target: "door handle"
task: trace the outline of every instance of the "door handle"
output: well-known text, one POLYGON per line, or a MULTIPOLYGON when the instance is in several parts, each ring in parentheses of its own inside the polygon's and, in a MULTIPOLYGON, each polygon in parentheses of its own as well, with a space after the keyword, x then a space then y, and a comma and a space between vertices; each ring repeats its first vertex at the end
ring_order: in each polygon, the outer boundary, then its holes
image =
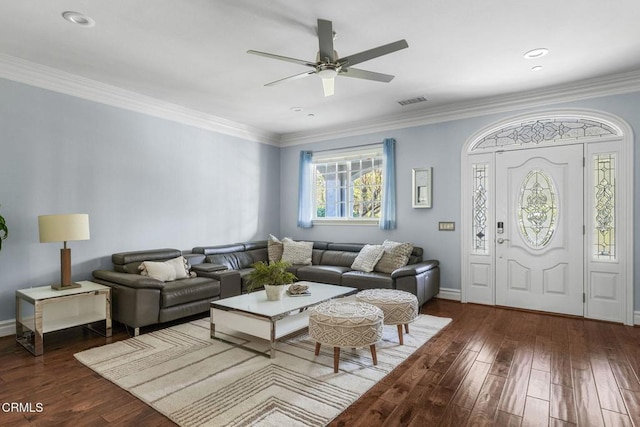
POLYGON ((509 241, 509 239, 499 238, 498 237, 497 242, 498 244, 502 244, 507 241, 509 241))

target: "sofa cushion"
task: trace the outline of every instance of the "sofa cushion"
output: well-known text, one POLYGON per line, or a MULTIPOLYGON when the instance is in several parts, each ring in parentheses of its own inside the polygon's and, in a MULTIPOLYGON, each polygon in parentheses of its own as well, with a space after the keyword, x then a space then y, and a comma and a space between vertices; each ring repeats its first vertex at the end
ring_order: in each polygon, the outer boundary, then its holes
POLYGON ((167 249, 144 250, 118 253, 112 255, 112 261, 114 265, 114 270, 118 272, 122 272, 134 274, 140 274, 138 267, 144 261, 163 261, 181 256, 182 254, 180 250, 167 248, 167 249))
POLYGON ((214 264, 225 265, 228 269, 235 270, 239 270, 244 268, 248 268, 255 262, 261 260, 259 254, 261 252, 265 252, 263 256, 266 256, 266 251, 262 250, 254 250, 256 251, 239 252, 216 254, 207 256, 207 262, 214 264))
POLYGON ((366 244, 360 251, 351 266, 352 269, 365 272, 371 272, 374 268, 382 256, 384 252, 384 247, 381 245, 370 245, 366 244))
POLYGON ((390 288, 393 288, 393 280, 389 274, 376 272, 363 272, 354 270, 344 273, 342 276, 342 281, 341 285, 346 286, 355 287, 361 289, 390 288))
POLYGON ((406 265, 413 250, 413 243, 401 243, 387 240, 383 241, 384 253, 376 265, 374 270, 378 272, 391 273, 396 269, 406 265))
POLYGON ((162 262, 156 262, 146 261, 141 263, 139 268, 141 271, 141 275, 148 276, 155 279, 165 282, 175 281, 177 276, 176 275, 176 270, 173 265, 162 262))
POLYGON ((254 268, 244 268, 238 270, 240 274, 241 280, 241 293, 247 293, 248 291, 248 287, 249 283, 248 277, 251 272, 254 271, 254 268))
POLYGON ((350 271, 349 267, 340 266, 318 265, 313 265, 309 266, 303 266, 298 268, 295 273, 298 279, 300 280, 332 284, 341 284, 341 278, 344 273, 350 271))
POLYGON ((267 263, 268 261, 268 257, 267 248, 263 248, 261 249, 257 249, 249 250, 246 252, 250 257, 250 264, 242 264, 240 268, 246 268, 250 267, 255 263, 261 261, 267 263))
POLYGON ((161 293, 161 308, 174 306, 208 298, 213 298, 220 295, 220 285, 219 281, 210 278, 202 277, 197 277, 178 280, 166 283, 161 293))
POLYGON ((350 268, 353 263, 358 255, 358 252, 348 252, 337 250, 328 250, 323 253, 320 265, 332 265, 348 267, 350 268))
POLYGON ((286 238, 283 241, 283 252, 281 260, 292 264, 311 265, 312 261, 313 246, 313 242, 296 241, 286 238))
POLYGON ((163 281, 171 281, 186 278, 190 276, 188 263, 183 256, 179 256, 179 257, 161 262, 147 261, 142 262, 139 266, 140 274, 144 276, 148 276, 163 281))
POLYGON ((280 261, 283 251, 283 243, 276 237, 270 234, 268 240, 267 246, 268 250, 268 258, 270 262, 280 261))

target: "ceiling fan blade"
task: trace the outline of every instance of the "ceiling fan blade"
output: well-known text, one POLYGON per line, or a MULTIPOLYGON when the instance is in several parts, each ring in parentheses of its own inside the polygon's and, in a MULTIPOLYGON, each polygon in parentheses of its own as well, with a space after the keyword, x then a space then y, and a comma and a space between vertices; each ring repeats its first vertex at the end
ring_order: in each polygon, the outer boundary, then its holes
POLYGON ((403 39, 398 41, 381 46, 345 57, 338 60, 339 63, 347 66, 347 67, 379 57, 408 47, 407 41, 403 39))
POLYGON ((316 64, 312 62, 283 56, 268 53, 252 50, 248 50, 247 53, 255 55, 262 56, 274 59, 295 63, 302 65, 309 66, 315 68, 316 64))
POLYGON ((319 61, 323 61, 327 58, 329 58, 329 62, 335 61, 334 55, 333 38, 332 22, 327 20, 318 19, 318 28, 319 50, 319 61))
POLYGON ((335 78, 328 78, 326 79, 322 79, 324 94, 325 97, 334 95, 334 90, 335 78))
POLYGON ((389 82, 396 76, 374 72, 359 69, 351 68, 342 68, 339 74, 341 76, 357 78, 377 81, 382 82, 389 82))
POLYGON ((291 76, 281 79, 265 84, 265 86, 271 86, 279 84, 288 81, 295 80, 316 74, 316 72, 314 71, 309 71, 307 72, 291 76))

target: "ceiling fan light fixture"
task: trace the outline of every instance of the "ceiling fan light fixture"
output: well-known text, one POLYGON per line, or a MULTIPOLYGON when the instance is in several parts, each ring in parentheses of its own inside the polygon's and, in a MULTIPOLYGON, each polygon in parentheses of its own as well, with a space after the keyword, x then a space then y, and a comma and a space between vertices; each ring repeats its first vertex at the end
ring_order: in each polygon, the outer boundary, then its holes
POLYGON ((539 58, 548 54, 549 50, 546 48, 536 48, 525 53, 523 56, 526 59, 532 59, 539 58))
POLYGON ((336 69, 332 68, 325 68, 318 71, 317 74, 320 78, 325 79, 331 79, 335 78, 338 73, 336 69))
POLYGON ((95 26, 95 21, 90 17, 81 13, 72 11, 66 11, 62 13, 62 17, 69 22, 84 27, 91 27, 95 26))

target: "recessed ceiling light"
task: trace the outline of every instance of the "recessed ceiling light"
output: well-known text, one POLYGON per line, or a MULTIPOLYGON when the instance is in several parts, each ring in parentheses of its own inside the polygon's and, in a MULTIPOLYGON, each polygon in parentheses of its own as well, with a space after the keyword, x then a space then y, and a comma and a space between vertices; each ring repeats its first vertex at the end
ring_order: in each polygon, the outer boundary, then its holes
POLYGON ((530 59, 539 58, 549 53, 549 50, 545 48, 536 48, 538 49, 534 49, 527 52, 523 55, 525 59, 530 59))
POLYGON ((295 112, 302 112, 303 110, 303 108, 301 107, 290 107, 290 111, 295 112))
POLYGON ((535 72, 535 71, 539 71, 543 69, 543 66, 537 65, 539 66, 535 66, 530 69, 535 72))
POLYGON ((95 26, 95 21, 90 17, 80 13, 72 11, 66 11, 62 13, 63 18, 69 22, 85 27, 91 27, 95 26))
POLYGON ((311 113, 307 114, 307 117, 315 117, 315 114, 311 113))

